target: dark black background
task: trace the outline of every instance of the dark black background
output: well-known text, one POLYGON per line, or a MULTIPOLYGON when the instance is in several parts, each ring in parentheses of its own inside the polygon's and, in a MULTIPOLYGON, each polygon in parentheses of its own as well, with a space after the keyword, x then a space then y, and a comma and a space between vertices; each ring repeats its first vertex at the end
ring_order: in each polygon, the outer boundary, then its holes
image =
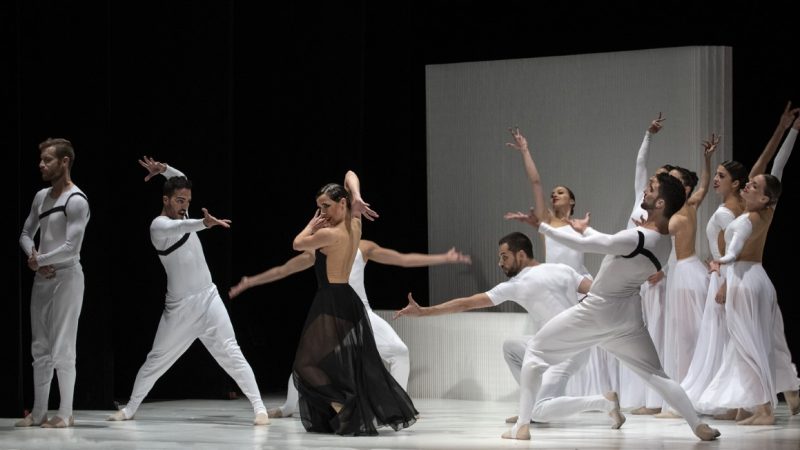
MULTIPOLYGON (((32 276, 16 241, 35 192, 43 186, 37 169, 38 143, 48 137, 69 137, 78 152, 72 178, 90 197, 92 215, 81 254, 87 287, 79 329, 75 408, 111 409, 113 400, 127 400, 136 373, 150 347, 163 305, 166 277, 149 241, 148 224, 160 211, 160 178, 146 184, 136 158, 149 154, 184 171, 194 181, 192 214, 198 218, 200 206, 234 222, 230 231, 217 228, 201 234, 209 267, 228 308, 243 352, 253 367, 263 394, 284 390, 301 325, 316 286, 311 271, 249 291, 230 302, 226 289, 242 275, 258 272, 292 257, 291 240, 313 214, 315 189, 329 181, 341 181, 347 168, 359 173, 365 198, 382 214, 378 222, 365 224, 364 237, 403 251, 427 251, 424 68, 426 64, 559 55, 694 45, 724 45, 733 47, 733 155, 750 166, 770 136, 787 99, 800 104, 796 66, 799 7, 751 1, 731 3, 723 7, 689 2, 514 2, 430 1, 330 2, 137 1, 17 0, 0 5, 4 117, 2 138, 10 220, 4 220, 6 284, 16 287, 0 304, 0 334, 3 344, 0 416, 16 417, 32 404, 30 353, 29 299, 32 276)), ((790 346, 798 356, 800 341, 792 284, 794 240, 789 217, 797 196, 790 163, 786 170, 784 194, 767 243, 764 264, 778 291, 790 346)), ((154 387, 149 398, 224 397, 237 389, 198 342, 154 387)), ((374 309, 395 309, 404 305, 406 291, 427 291, 427 270, 370 265, 366 279, 374 309)), ((50 405, 58 405, 55 388, 50 405)))

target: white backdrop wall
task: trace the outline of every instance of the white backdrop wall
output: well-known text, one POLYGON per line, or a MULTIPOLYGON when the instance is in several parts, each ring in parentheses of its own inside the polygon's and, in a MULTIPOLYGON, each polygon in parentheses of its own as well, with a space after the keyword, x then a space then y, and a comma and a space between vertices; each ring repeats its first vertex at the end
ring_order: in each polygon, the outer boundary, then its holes
MULTIPOLYGON (((438 270, 430 272, 430 304, 437 304, 452 298, 488 290, 506 278, 497 267, 497 239, 512 231, 522 231, 532 237, 537 258, 543 259, 540 239, 533 229, 517 222, 504 221, 504 212, 529 209, 534 199, 518 152, 503 145, 512 140, 507 127, 519 126, 527 139, 547 193, 558 183, 570 187, 576 195, 576 217, 591 211, 593 228, 610 233, 624 228, 635 201, 641 200, 641 193, 634 193, 635 158, 647 128, 660 111, 666 119, 662 130, 651 141, 648 168, 650 173, 665 163, 679 165, 701 173, 703 159, 701 142, 713 133, 722 134, 721 147, 712 161, 711 170, 731 156, 732 50, 727 47, 698 46, 538 58, 435 65, 426 66, 429 249, 445 249, 454 245, 473 256, 471 270, 438 270)), ((720 201, 711 189, 698 214, 697 250, 701 260, 709 257, 704 231, 706 222, 720 201)), ((596 274, 602 255, 587 255, 586 266, 596 274)), ((520 311, 513 306, 501 306, 495 310, 520 311)))

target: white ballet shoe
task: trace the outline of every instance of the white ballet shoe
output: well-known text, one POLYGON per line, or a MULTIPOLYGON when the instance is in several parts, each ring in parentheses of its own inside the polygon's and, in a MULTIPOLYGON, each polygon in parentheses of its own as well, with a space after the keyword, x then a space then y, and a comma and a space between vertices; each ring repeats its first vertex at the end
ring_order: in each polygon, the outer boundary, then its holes
POLYGON ((269 425, 270 421, 267 413, 261 412, 259 412, 255 417, 253 423, 253 425, 259 426, 262 425, 269 425))
POLYGON ((108 421, 123 421, 132 420, 133 416, 129 418, 125 415, 124 410, 120 409, 112 414, 105 419, 108 421))
POLYGON ((505 432, 500 436, 504 439, 528 440, 532 439, 529 430, 529 425, 520 425, 516 424, 508 431, 505 432))

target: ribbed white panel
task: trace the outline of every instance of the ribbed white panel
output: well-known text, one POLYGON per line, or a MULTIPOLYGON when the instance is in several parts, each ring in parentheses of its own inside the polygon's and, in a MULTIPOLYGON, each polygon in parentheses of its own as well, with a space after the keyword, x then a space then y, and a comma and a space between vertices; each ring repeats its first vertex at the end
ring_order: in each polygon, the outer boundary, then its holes
MULTIPOLYGON (((526 210, 532 205, 533 197, 518 152, 503 146, 511 140, 507 127, 518 125, 527 137, 546 190, 563 183, 572 189, 577 197, 576 216, 592 211, 592 227, 610 234, 624 228, 633 205, 642 195, 634 192, 635 157, 647 126, 661 111, 666 118, 663 130, 652 139, 648 167, 651 173, 663 163, 678 164, 700 173, 702 168, 702 142, 713 132, 722 134, 722 146, 713 161, 712 173, 718 163, 731 157, 732 50, 726 47, 683 47, 635 51, 438 65, 426 67, 429 248, 447 248, 454 245, 473 256, 471 271, 430 271, 430 304, 435 304, 456 297, 485 291, 505 279, 496 264, 497 239, 514 230, 534 236, 532 228, 501 218, 508 211, 526 210)), ((711 190, 698 214, 698 227, 701 231, 719 201, 711 190)), ((704 260, 709 254, 703 232, 697 232, 698 254, 704 260)), ((595 274, 603 255, 587 255, 587 268, 595 274)), ((540 238, 533 240, 537 257, 542 259, 540 238)))
POLYGON ((526 329, 530 329, 527 313, 511 313, 473 312, 421 318, 403 318, 392 320, 393 311, 373 311, 389 322, 408 347, 410 356, 410 373, 408 391, 413 398, 439 398, 473 400, 518 401, 519 389, 503 358, 502 343, 507 337, 524 335, 526 329))

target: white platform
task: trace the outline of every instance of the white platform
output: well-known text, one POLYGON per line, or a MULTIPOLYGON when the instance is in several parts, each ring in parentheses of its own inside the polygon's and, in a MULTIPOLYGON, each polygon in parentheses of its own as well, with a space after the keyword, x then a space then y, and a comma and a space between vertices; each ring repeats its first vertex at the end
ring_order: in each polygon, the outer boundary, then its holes
MULTIPOLYGON (((111 411, 76 411, 76 427, 68 429, 14 428, 12 419, 0 419, 0 449, 241 449, 323 449, 327 448, 436 449, 497 449, 520 448, 575 449, 720 449, 797 450, 800 446, 800 416, 789 417, 785 403, 777 409, 777 426, 745 427, 722 421, 708 421, 711 425, 720 429, 722 436, 717 442, 704 443, 696 439, 683 420, 628 415, 628 420, 620 430, 611 430, 606 416, 601 413, 584 413, 558 424, 532 425, 532 441, 510 441, 501 439, 500 435, 507 429, 504 418, 514 412, 516 404, 511 402, 454 400, 450 399, 415 399, 415 404, 421 415, 417 423, 405 430, 381 429, 379 437, 346 437, 305 432, 298 418, 274 419, 270 426, 256 427, 251 426, 252 412, 247 400, 186 400, 144 403, 135 420, 127 422, 108 422, 104 420, 111 411)), ((265 401, 268 407, 277 406, 283 399, 267 397, 265 401)))

